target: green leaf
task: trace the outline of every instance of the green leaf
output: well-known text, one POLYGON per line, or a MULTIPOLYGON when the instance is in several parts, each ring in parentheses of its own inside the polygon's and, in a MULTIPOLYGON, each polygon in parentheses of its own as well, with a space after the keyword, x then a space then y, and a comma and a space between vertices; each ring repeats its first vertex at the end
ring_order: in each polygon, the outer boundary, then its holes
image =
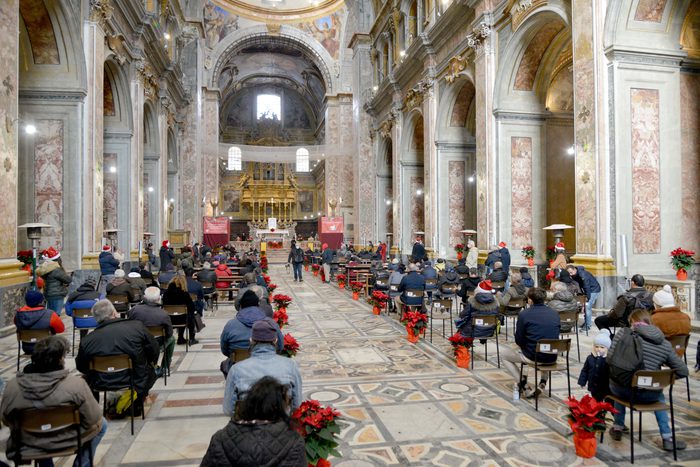
POLYGON ((329 453, 335 457, 342 457, 342 454, 338 451, 335 449, 330 449, 329 453))
POLYGON ((315 447, 312 443, 306 443, 305 447, 306 451, 308 457, 314 458, 318 454, 315 447))

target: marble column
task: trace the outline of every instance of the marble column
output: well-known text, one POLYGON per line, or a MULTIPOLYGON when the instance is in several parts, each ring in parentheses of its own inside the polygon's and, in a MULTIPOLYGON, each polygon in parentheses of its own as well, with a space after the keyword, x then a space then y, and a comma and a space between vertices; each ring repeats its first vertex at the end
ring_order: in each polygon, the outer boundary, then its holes
POLYGON ((424 135, 423 134, 423 191, 424 227, 425 235, 424 244, 428 250, 438 252, 438 169, 437 148, 435 144, 435 127, 437 119, 437 104, 436 91, 431 80, 425 83, 422 106, 424 135))
MULTIPOLYGON (((138 240, 143 238, 143 221, 144 199, 143 173, 144 169, 144 107, 145 95, 144 76, 134 69, 130 88, 131 93, 133 131, 133 137, 131 141, 131 148, 128 168, 119 174, 120 193, 123 186, 126 191, 123 199, 125 203, 120 202, 120 211, 124 205, 126 225, 119 228, 123 231, 119 233, 119 245, 127 254, 136 247, 138 240)), ((152 88, 149 92, 153 92, 152 88)))
POLYGON ((375 180, 377 171, 376 160, 372 151, 369 123, 370 117, 364 109, 363 97, 372 87, 372 68, 370 54, 371 43, 369 35, 361 34, 356 34, 353 38, 350 45, 353 51, 353 96, 352 109, 354 128, 353 156, 354 189, 355 222, 356 234, 360 238, 370 239, 375 242, 384 236, 384 232, 378 232, 377 225, 374 221, 376 214, 376 188, 375 180))
POLYGON ((181 128, 180 163, 179 170, 181 175, 179 184, 181 200, 182 228, 191 232, 194 238, 201 238, 201 219, 209 200, 208 196, 203 205, 204 192, 202 185, 202 165, 200 161, 197 141, 200 127, 199 115, 201 115, 202 90, 198 90, 188 108, 185 119, 185 123, 181 128))
MULTIPOLYGON (((402 132, 403 119, 400 112, 396 111, 395 116, 390 119, 391 129, 390 131, 392 143, 392 189, 393 201, 392 205, 393 233, 393 249, 395 248, 403 253, 403 242, 404 238, 403 225, 403 219, 406 214, 403 209, 403 193, 407 187, 404 187, 405 181, 402 175, 402 171, 400 148, 402 132)), ((410 238, 410 233, 405 234, 410 238)))
MULTIPOLYGON (((202 122, 203 141, 201 147, 202 175, 203 173, 202 186, 203 192, 208 199, 219 199, 219 209, 223 211, 223 201, 220 196, 219 191, 219 123, 219 91, 204 91, 204 96, 202 122)), ((217 211, 214 215, 220 215, 217 211)))

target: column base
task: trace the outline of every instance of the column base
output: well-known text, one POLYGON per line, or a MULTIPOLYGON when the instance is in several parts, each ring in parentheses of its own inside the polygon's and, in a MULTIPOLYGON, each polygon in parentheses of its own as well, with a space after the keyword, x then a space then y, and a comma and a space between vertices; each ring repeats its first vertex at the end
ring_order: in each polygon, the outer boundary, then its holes
POLYGON ((583 254, 579 255, 577 254, 570 259, 577 265, 583 266, 588 271, 595 276, 617 276, 617 270, 614 264, 613 257, 588 255, 583 254))
POLYGON ((0 265, 0 311, 0 336, 8 335, 15 332, 14 321, 15 312, 19 308, 25 305, 24 296, 30 285, 31 281, 31 276, 27 271, 19 269, 23 264, 15 259, 4 260, 0 265))
POLYGON ((31 273, 21 269, 22 263, 14 259, 12 259, 7 262, 0 263, 0 286, 6 286, 29 283, 31 282, 31 273))
POLYGON ((92 253, 87 253, 82 257, 81 262, 81 269, 90 269, 88 270, 100 269, 99 262, 99 253, 95 252, 90 252, 92 253))

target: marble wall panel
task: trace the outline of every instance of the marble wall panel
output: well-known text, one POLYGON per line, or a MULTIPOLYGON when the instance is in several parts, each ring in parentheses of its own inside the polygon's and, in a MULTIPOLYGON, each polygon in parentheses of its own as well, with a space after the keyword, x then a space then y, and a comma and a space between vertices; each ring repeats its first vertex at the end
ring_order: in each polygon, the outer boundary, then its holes
MULTIPOLYGON (((386 233, 393 233, 393 203, 388 205, 384 203, 385 210, 386 228, 386 233)), ((384 199, 387 200, 393 200, 393 189, 391 181, 390 181, 385 188, 384 199)), ((380 238, 383 238, 383 233, 379 231, 380 238)))
POLYGON ((511 137, 511 181, 512 185, 511 206, 511 241, 514 249, 520 249, 524 246, 532 245, 532 218, 533 214, 532 203, 532 139, 528 137, 511 137))
POLYGON ((104 187, 103 208, 103 225, 104 229, 113 229, 117 228, 118 196, 117 172, 112 173, 110 167, 117 167, 118 162, 116 153, 105 153, 103 157, 103 183, 104 187))
POLYGON ((649 22, 661 22, 665 8, 667 4, 667 0, 639 0, 634 18, 636 21, 649 22))
POLYGON ((660 253, 660 247, 660 163, 660 150, 659 91, 655 89, 643 89, 631 88, 630 93, 631 139, 632 193, 633 237, 633 247, 634 253, 639 254, 660 253))
POLYGON ((62 250, 63 238, 63 175, 64 125, 62 120, 37 120, 37 132, 35 137, 34 156, 34 181, 35 221, 53 225, 54 229, 48 229, 45 235, 42 231, 42 247, 54 246, 62 250))
POLYGON ((682 236, 684 244, 688 248, 700 253, 700 199, 700 98, 700 74, 681 73, 680 77, 681 91, 681 148, 682 168, 681 175, 682 197, 682 236))
MULTIPOLYGON (((2 203, 0 203, 0 258, 14 258, 16 254, 17 222, 17 178, 18 174, 17 131, 19 125, 11 125, 9 129, 4 123, 0 128, 0 162, 2 166, 0 173, 0 187, 2 187, 2 203)), ((0 101, 0 122, 13 121, 18 117, 17 105, 18 99, 18 37, 17 33, 19 18, 18 0, 6 0, 0 10, 0 80, 1 84, 0 101)))
POLYGON ((415 232, 420 231, 425 231, 424 216, 424 196, 416 194, 417 190, 423 190, 423 177, 415 176, 410 176, 410 231, 408 234, 410 238, 415 235, 415 232))
POLYGON ((353 180, 354 180, 353 157, 358 157, 352 154, 352 150, 354 138, 353 129, 353 122, 352 101, 350 96, 342 96, 341 100, 339 120, 340 134, 338 152, 341 156, 341 170, 339 174, 340 192, 345 204, 353 203, 354 195, 353 180))
MULTIPOLYGON (((59 64, 60 62, 57 44, 52 22, 43 0, 22 0, 19 5, 21 15, 27 30, 28 37, 31 45, 34 62, 35 64, 46 65, 59 64)), ((8 5, 3 5, 4 9, 8 5)))
POLYGON ((449 244, 451 247, 463 242, 463 235, 459 232, 465 228, 465 196, 466 188, 465 183, 466 165, 466 161, 448 161, 448 174, 449 182, 448 195, 449 199, 448 203, 449 207, 449 244))
POLYGON ((198 165, 196 143, 196 136, 197 127, 194 123, 196 114, 196 102, 193 102, 190 106, 187 117, 188 124, 185 127, 181 142, 181 164, 179 169, 182 174, 189 174, 180 178, 182 210, 182 223, 183 229, 193 232, 198 231, 197 226, 201 221, 198 217, 198 206, 201 201, 201 197, 197 190, 197 181, 198 165))
POLYGON ((469 109, 473 100, 475 91, 474 86, 471 82, 466 82, 460 90, 452 110, 450 121, 450 127, 458 127, 462 128, 466 126, 466 121, 469 109))
POLYGON ((143 172, 143 186, 145 190, 144 196, 143 207, 143 228, 145 232, 153 232, 152 228, 149 221, 149 214, 154 193, 149 193, 147 187, 149 186, 150 178, 149 174, 147 172, 143 172))
POLYGON ((554 38, 565 26, 563 22, 559 21, 551 21, 542 27, 533 38, 525 51, 519 64, 514 83, 514 89, 528 91, 532 90, 537 72, 541 61, 545 52, 554 38))
MULTIPOLYGON (((488 229, 490 213, 488 207, 488 166, 486 146, 489 144, 487 138, 486 130, 484 124, 477 124, 475 128, 476 152, 476 195, 477 245, 480 249, 486 249, 489 245, 488 229)), ((486 96, 484 86, 477 86, 475 94, 477 112, 481 115, 485 115, 486 103, 486 96)), ((485 70, 484 57, 482 56, 476 64, 475 73, 475 83, 485 82, 485 70)))

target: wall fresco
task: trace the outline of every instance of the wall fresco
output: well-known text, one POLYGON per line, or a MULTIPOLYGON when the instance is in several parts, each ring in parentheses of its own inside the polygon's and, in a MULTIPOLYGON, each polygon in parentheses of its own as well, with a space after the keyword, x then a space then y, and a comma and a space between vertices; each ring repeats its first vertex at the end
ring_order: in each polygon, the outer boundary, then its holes
MULTIPOLYGON (((52 64, 59 64, 60 62, 56 39, 50 16, 42 0, 21 0, 19 8, 28 36, 31 45, 34 63, 39 65, 52 64)), ((3 5, 3 9, 7 8, 7 5, 3 5)))
POLYGON ((46 234, 42 231, 42 247, 54 246, 62 250, 63 238, 63 175, 64 125, 62 120, 40 120, 36 122, 37 129, 34 148, 34 181, 35 221, 53 225, 53 229, 47 229, 46 234))
POLYGON ((681 165, 683 169, 681 173, 682 199, 682 236, 684 245, 688 248, 700 253, 700 214, 700 163, 700 98, 700 74, 681 73, 680 77, 681 91, 681 165))
POLYGON ((514 89, 528 91, 532 90, 537 72, 541 61, 545 52, 554 38, 565 26, 563 22, 559 21, 552 21, 541 28, 530 42, 521 59, 515 79, 514 85, 514 89))

